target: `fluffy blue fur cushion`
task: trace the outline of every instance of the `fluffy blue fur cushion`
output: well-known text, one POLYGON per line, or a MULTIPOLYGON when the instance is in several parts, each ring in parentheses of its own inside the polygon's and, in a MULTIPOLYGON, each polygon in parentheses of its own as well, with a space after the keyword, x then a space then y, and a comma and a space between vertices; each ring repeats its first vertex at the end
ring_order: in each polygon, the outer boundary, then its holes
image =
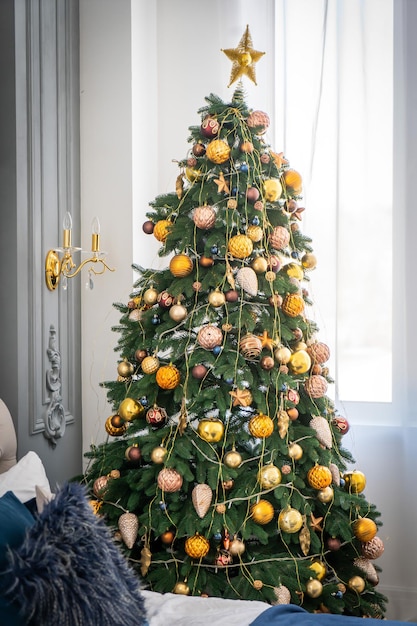
POLYGON ((61 488, 54 498, 37 518, 35 523, 27 532, 25 539, 21 545, 8 553, 8 564, 0 570, 0 587, 4 596, 18 608, 25 624, 29 626, 128 626, 143 626, 147 624, 144 603, 137 578, 113 540, 103 520, 93 513, 84 487, 76 483, 68 483, 61 488))

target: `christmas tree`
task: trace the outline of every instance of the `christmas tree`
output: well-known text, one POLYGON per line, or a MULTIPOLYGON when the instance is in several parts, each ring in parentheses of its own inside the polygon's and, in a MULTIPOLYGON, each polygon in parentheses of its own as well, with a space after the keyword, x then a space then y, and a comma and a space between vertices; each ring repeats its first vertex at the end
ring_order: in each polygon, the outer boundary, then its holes
POLYGON ((265 601, 271 604, 295 603, 310 611, 377 617, 384 616, 386 598, 376 590, 380 572, 374 561, 385 549, 378 533, 380 512, 364 496, 366 478, 360 470, 348 469, 354 461, 341 442, 349 426, 327 394, 332 381, 327 364, 330 353, 308 311, 313 305, 306 286, 317 263, 310 240, 302 231, 302 177, 282 153, 275 152, 267 142, 268 115, 247 105, 241 79, 245 76, 255 82, 255 63, 264 54, 253 49, 248 27, 236 49, 223 50, 233 62, 230 83, 240 80, 229 103, 211 94, 199 112, 199 123, 189 128, 190 152, 181 160, 175 189, 152 200, 142 229, 161 243, 159 254, 170 258, 165 270, 135 267, 139 277, 125 303, 114 304, 121 314, 115 351, 119 354, 116 379, 103 383, 114 412, 105 422, 107 440, 86 453, 90 460, 84 478, 91 490, 91 501, 98 515, 103 515, 146 586, 155 591, 265 601))

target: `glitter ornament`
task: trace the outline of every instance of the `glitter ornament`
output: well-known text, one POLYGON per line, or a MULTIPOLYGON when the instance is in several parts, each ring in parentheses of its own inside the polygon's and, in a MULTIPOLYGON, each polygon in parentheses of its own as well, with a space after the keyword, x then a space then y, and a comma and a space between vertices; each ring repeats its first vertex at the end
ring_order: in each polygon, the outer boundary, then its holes
POLYGON ((377 525, 372 519, 368 518, 360 518, 353 523, 353 532, 355 536, 359 540, 364 543, 371 541, 376 536, 377 532, 377 525))
POLYGON ((268 500, 260 499, 257 503, 253 504, 250 508, 250 513, 254 521, 260 525, 264 525, 268 523, 273 519, 274 515, 274 510, 273 506, 268 500))
POLYGON ((192 502, 198 516, 202 518, 205 516, 209 509, 212 501, 213 493, 211 488, 206 484, 202 483, 195 486, 192 491, 192 502))
POLYGON ((253 360, 258 359, 260 355, 262 350, 262 343, 260 338, 256 336, 251 333, 247 333, 240 341, 239 346, 239 350, 244 358, 247 360, 253 360))
POLYGON ((272 434, 274 426, 273 421, 270 417, 260 412, 260 413, 252 417, 249 422, 248 427, 250 432, 253 437, 262 439, 268 437, 272 434))
POLYGON ((317 464, 308 470, 307 475, 307 480, 310 486, 318 490, 323 489, 331 484, 332 480, 332 476, 331 472, 329 468, 325 466, 317 464))
POLYGON ((193 221, 197 228, 204 230, 208 230, 214 226, 216 219, 216 213, 212 206, 208 205, 204 205, 196 208, 193 213, 193 221))
POLYGON ((168 493, 172 493, 176 492, 180 490, 183 483, 183 478, 175 469, 171 468, 163 468, 159 473, 157 479, 157 484, 160 489, 168 493))
POLYGON ((255 225, 249 225, 247 229, 246 234, 252 242, 257 243, 261 241, 263 236, 263 230, 261 226, 255 225))
POLYGON ((171 272, 174 277, 180 278, 188 276, 192 272, 193 268, 193 263, 192 259, 185 254, 177 254, 170 260, 169 268, 171 272))
POLYGON ((312 375, 305 381, 304 386, 305 390, 310 397, 315 399, 323 397, 326 394, 328 386, 326 379, 320 375, 312 375))
POLYGON ((304 308, 304 301, 302 296, 296 293, 288 293, 284 298, 282 305, 282 310, 287 316, 292 318, 298 316, 303 312, 304 308))
POLYGON ((141 367, 143 373, 147 374, 151 374, 155 373, 158 369, 160 365, 159 360, 157 357, 153 356, 147 356, 142 360, 141 367))
POLYGON ((282 532, 286 532, 292 534, 298 532, 301 528, 303 524, 303 518, 301 514, 298 510, 291 507, 287 507, 281 511, 278 517, 278 524, 279 528, 282 532))
POLYGON ((163 243, 165 242, 172 226, 172 222, 168 220, 159 220, 155 225, 153 230, 153 234, 155 238, 159 241, 163 243))
POLYGON ((329 449, 332 447, 332 435, 330 427, 327 419, 321 416, 315 416, 309 421, 309 426, 316 432, 316 436, 319 442, 324 446, 329 449))
POLYGON ((281 250, 287 247, 289 243, 290 239, 290 233, 285 227, 281 226, 276 226, 270 234, 269 239, 271 246, 276 250, 281 250))
POLYGON ((220 164, 224 163, 229 159, 231 150, 227 142, 221 139, 215 139, 209 143, 206 149, 206 157, 211 161, 216 164, 220 164))
POLYGON ((201 438, 208 442, 213 443, 219 442, 222 438, 224 434, 224 425, 222 421, 218 419, 214 418, 207 418, 200 421, 197 428, 197 431, 201 438))
POLYGON ((156 381, 159 387, 166 390, 171 390, 175 388, 179 385, 181 378, 179 370, 175 366, 171 365, 166 365, 159 368, 156 373, 156 381))
POLYGON ((384 544, 382 540, 377 536, 369 541, 363 543, 361 549, 362 554, 365 558, 370 559, 377 559, 383 554, 384 550, 384 544))
POLYGON ((332 463, 330 463, 329 468, 331 472, 332 476, 332 481, 336 486, 340 486, 340 471, 336 464, 332 463))
POLYGON ((138 531, 138 520, 137 516, 132 513, 126 512, 119 517, 118 522, 118 527, 120 531, 122 539, 128 549, 132 549, 135 543, 137 537, 138 531))
POLYGON ((253 244, 251 240, 247 235, 243 234, 240 234, 232 236, 228 243, 228 250, 231 255, 235 258, 240 259, 244 259, 248 257, 252 254, 253 248, 253 244))
POLYGON ((223 334, 221 330, 217 327, 213 325, 206 325, 201 328, 198 333, 197 337, 197 341, 200 346, 208 350, 212 350, 215 346, 220 346, 223 340, 223 334))
POLYGON ((236 276, 236 280, 238 284, 247 294, 252 296, 256 296, 258 291, 258 279, 255 271, 250 267, 241 267, 237 272, 236 276))
POLYGON ((194 559, 198 559, 202 558, 208 554, 210 547, 208 539, 198 533, 186 539, 185 544, 185 550, 188 555, 189 556, 194 559))

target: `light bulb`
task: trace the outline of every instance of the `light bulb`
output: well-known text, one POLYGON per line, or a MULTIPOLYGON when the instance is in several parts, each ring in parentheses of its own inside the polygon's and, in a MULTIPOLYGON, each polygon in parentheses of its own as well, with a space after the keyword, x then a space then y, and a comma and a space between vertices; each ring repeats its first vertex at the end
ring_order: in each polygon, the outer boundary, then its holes
POLYGON ((99 245, 100 225, 99 220, 97 216, 93 218, 92 223, 92 252, 98 252, 99 250, 99 245))
POLYGON ((66 212, 63 222, 63 247, 66 248, 70 248, 71 246, 71 238, 72 220, 70 212, 66 212))

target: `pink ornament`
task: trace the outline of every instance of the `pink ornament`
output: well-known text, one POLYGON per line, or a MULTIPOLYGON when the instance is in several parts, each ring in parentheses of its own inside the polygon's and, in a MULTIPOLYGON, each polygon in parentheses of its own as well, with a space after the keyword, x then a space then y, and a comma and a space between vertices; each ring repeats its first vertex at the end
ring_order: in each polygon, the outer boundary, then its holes
POLYGON ((197 338, 197 342, 204 348, 210 350, 217 346, 221 345, 223 338, 223 334, 221 330, 217 327, 213 325, 206 325, 201 328, 198 333, 197 338))
POLYGON ((376 536, 371 540, 367 542, 363 543, 361 548, 362 554, 365 558, 370 559, 374 559, 378 558, 383 554, 384 550, 384 544, 382 540, 377 536, 376 536))
POLYGON ((250 128, 256 129, 258 134, 263 134, 268 128, 270 123, 270 119, 268 115, 264 112, 258 110, 252 112, 247 119, 247 123, 250 128))
POLYGON ((290 233, 284 226, 278 226, 274 228, 269 237, 270 242, 273 248, 277 250, 281 250, 285 248, 289 244, 290 238, 290 233))
POLYGON ((246 193, 246 197, 248 201, 249 202, 253 204, 258 200, 260 194, 259 190, 255 187, 249 187, 246 193))

